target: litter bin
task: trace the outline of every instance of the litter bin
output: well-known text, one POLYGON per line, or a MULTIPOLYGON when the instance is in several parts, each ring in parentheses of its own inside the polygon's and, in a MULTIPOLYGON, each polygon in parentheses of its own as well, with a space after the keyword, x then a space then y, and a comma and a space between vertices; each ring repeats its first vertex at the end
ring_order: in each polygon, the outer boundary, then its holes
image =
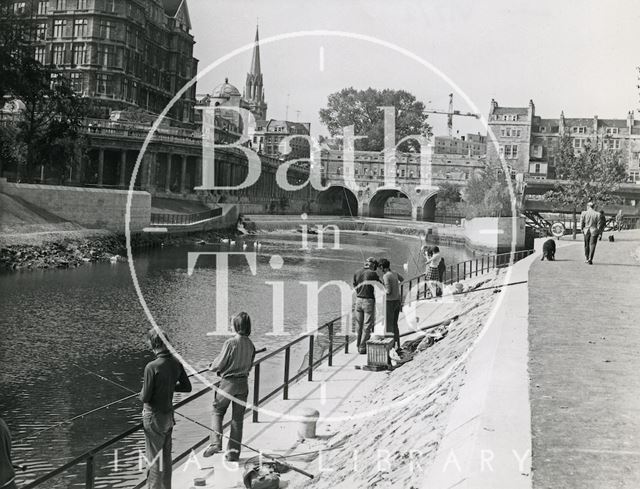
POLYGON ((316 438, 316 428, 317 422, 319 418, 319 411, 312 408, 304 408, 298 413, 298 417, 302 418, 299 425, 298 430, 298 435, 300 439, 316 438))

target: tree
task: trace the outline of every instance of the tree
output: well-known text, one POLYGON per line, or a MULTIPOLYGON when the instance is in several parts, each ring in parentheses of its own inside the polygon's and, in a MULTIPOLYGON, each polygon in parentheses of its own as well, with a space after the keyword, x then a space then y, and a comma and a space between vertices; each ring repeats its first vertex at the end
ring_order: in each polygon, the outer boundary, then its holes
MULTIPOLYGON (((411 135, 428 136, 431 129, 427 122, 424 104, 416 99, 411 93, 401 90, 393 90, 389 89, 379 90, 371 88, 364 90, 357 90, 352 87, 348 87, 329 95, 327 107, 320 110, 320 120, 327 128, 332 136, 341 136, 344 127, 354 125, 355 136, 366 136, 366 139, 357 140, 354 147, 359 150, 380 151, 384 149, 384 111, 379 107, 390 106, 395 108, 396 122, 396 141, 411 135)), ((407 141, 400 146, 401 151, 419 151, 419 144, 415 141, 407 141)))
POLYGON ((627 176, 626 166, 618 150, 608 149, 604 141, 600 144, 593 144, 587 140, 586 145, 576 153, 571 136, 564 135, 560 138, 558 155, 556 165, 556 174, 558 178, 553 189, 545 194, 545 198, 558 205, 569 207, 573 209, 574 219, 574 227, 573 232, 574 240, 577 232, 576 219, 577 209, 582 209, 590 201, 601 205, 616 202, 620 200, 614 193, 625 180, 627 176))
POLYGON ((30 40, 33 33, 33 18, 28 10, 33 4, 28 2, 25 12, 17 13, 13 9, 13 1, 0 0, 0 34, 2 42, 0 46, 0 92, 6 100, 20 100, 25 106, 15 120, 1 128, 0 141, 6 141, 10 136, 21 151, 15 151, 5 159, 8 150, 2 149, 3 160, 17 165, 18 178, 33 181, 36 166, 40 164, 50 167, 63 181, 68 172, 69 166, 75 164, 82 155, 84 146, 80 128, 87 109, 85 101, 76 95, 70 86, 68 79, 51 71, 33 58, 33 50, 30 40))
MULTIPOLYGON (((508 217, 513 216, 513 210, 511 194, 509 187, 509 183, 503 172, 499 167, 487 166, 484 170, 474 173, 467 184, 463 208, 465 212, 466 218, 470 219, 476 217, 508 217)), ((519 212, 516 205, 516 213, 519 212)))
POLYGON ((439 189, 437 197, 436 209, 439 214, 459 214, 459 204, 461 201, 461 193, 459 185, 449 182, 438 183, 439 189))

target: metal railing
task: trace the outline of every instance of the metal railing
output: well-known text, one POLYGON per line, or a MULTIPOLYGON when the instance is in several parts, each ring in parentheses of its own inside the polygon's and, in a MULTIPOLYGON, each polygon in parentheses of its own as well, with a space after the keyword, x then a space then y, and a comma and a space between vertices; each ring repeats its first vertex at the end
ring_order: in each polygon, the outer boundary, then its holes
MULTIPOLYGON (((486 273, 497 268, 501 268, 506 267, 534 253, 533 249, 521 251, 489 255, 485 255, 449 266, 445 269, 442 283, 446 285, 486 273)), ((413 300, 409 296, 410 291, 416 291, 416 295, 415 300, 425 299, 429 297, 429 281, 424 273, 403 282, 400 287, 402 296, 405 300, 413 300)))
POLYGON ((186 225, 191 224, 222 215, 222 208, 221 207, 198 213, 188 214, 166 213, 168 214, 156 213, 152 213, 150 221, 151 224, 160 225, 186 225))
MULTIPOLYGON (((247 406, 246 417, 251 413, 253 422, 259 422, 259 407, 282 391, 282 399, 289 400, 289 385, 306 376, 308 381, 313 381, 313 371, 327 359, 327 366, 333 366, 333 354, 344 347, 344 353, 349 354, 350 334, 336 335, 336 324, 343 320, 342 315, 327 322, 315 330, 302 335, 272 352, 253 362, 253 397, 252 404, 247 406), (261 397, 261 377, 262 363, 281 355, 284 360, 282 375, 282 381, 261 397), (296 373, 291 373, 292 347, 306 342, 307 351, 300 367, 296 373), (320 357, 316 358, 316 351, 320 350, 320 357), (318 344, 324 339, 324 344, 318 344)), ((143 429, 142 423, 138 423, 122 433, 87 451, 54 470, 21 487, 25 489, 32 489, 85 462, 85 489, 94 489, 96 480, 95 457, 101 452, 127 437, 143 429)), ((517 252, 483 256, 448 267, 444 283, 450 283, 481 274, 497 268, 506 267, 533 253, 534 249, 517 252)), ((416 299, 427 298, 427 280, 423 274, 401 283, 401 291, 404 297, 415 287, 417 291, 416 299)), ((209 434, 172 459, 175 464, 188 457, 190 453, 209 441, 209 434)), ((207 387, 173 405, 176 410, 212 391, 211 387, 207 387)), ((141 489, 147 481, 142 481, 133 489, 141 489)), ((223 426, 227 428, 230 421, 223 426)))

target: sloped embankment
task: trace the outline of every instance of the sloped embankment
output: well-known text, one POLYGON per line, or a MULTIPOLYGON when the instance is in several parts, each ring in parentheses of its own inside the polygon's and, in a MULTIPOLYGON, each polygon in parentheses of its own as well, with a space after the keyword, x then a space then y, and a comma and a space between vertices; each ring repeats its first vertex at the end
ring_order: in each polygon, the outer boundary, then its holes
MULTIPOLYGON (((425 351, 417 353, 412 361, 389 373, 380 373, 380 382, 373 389, 354 393, 349 401, 349 410, 354 414, 371 412, 371 416, 330 424, 330 430, 336 434, 315 448, 341 447, 323 453, 321 463, 317 459, 309 464, 309 470, 318 475, 313 481, 294 479, 291 488, 357 487, 410 489, 420 487, 425 472, 434 459, 451 411, 466 377, 465 360, 479 337, 497 297, 492 289, 455 297, 459 319, 451 324, 446 337, 425 351)), ((500 284, 494 275, 484 286, 500 284)), ((303 452, 311 447, 300 446, 295 452, 303 452)))

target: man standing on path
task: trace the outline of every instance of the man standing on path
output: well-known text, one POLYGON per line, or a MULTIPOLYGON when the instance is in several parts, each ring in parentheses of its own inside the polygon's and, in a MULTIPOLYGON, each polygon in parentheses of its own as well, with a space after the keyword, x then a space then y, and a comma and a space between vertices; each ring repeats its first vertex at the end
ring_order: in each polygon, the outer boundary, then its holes
POLYGON ((587 210, 581 214, 581 228, 584 238, 585 262, 591 265, 593 259, 598 238, 599 231, 601 224, 601 215, 595 210, 592 202, 587 203, 587 210))
POLYGON ((365 262, 363 269, 355 273, 353 279, 353 285, 356 290, 357 295, 354 315, 357 325, 357 346, 360 354, 366 354, 366 345, 374 328, 375 320, 375 294, 374 287, 370 282, 380 282, 379 275, 375 272, 377 265, 375 258, 369 257, 365 262))
POLYGON ((249 338, 251 331, 251 318, 246 312, 240 312, 233 318, 232 322, 236 335, 226 341, 217 357, 209 366, 209 370, 217 372, 222 379, 214 394, 212 421, 212 430, 209 447, 204 452, 204 457, 209 457, 222 451, 222 441, 223 419, 228 408, 231 404, 231 420, 230 433, 225 457, 227 461, 238 461, 240 455, 243 430, 243 424, 248 394, 248 376, 253 364, 256 352, 255 346, 249 338))
POLYGON ((615 219, 617 232, 618 231, 619 233, 622 227, 623 216, 622 209, 619 209, 618 214, 617 212, 615 219))
POLYGON ((383 273, 383 277, 382 281, 386 292, 386 309, 385 316, 386 324, 385 331, 392 331, 394 336, 394 342, 398 352, 400 349, 400 338, 399 333, 398 320, 401 309, 402 296, 400 290, 400 282, 404 281, 403 277, 390 269, 390 261, 387 259, 380 259, 380 265, 383 273))
POLYGON ((11 457, 11 439, 10 432, 6 424, 2 418, 0 418, 0 489, 16 489, 15 478, 15 474, 11 457))
MULTIPOLYGON (((144 373, 144 382, 140 398, 144 404, 142 416, 146 445, 146 454, 148 466, 148 489, 170 489, 172 474, 172 431, 175 424, 173 408, 173 392, 191 392, 192 388, 190 381, 182 365, 169 351, 157 330, 153 329, 149 331, 149 344, 157 358, 146 365, 144 373)), ((167 336, 163 333, 164 339, 168 341, 167 336)))

